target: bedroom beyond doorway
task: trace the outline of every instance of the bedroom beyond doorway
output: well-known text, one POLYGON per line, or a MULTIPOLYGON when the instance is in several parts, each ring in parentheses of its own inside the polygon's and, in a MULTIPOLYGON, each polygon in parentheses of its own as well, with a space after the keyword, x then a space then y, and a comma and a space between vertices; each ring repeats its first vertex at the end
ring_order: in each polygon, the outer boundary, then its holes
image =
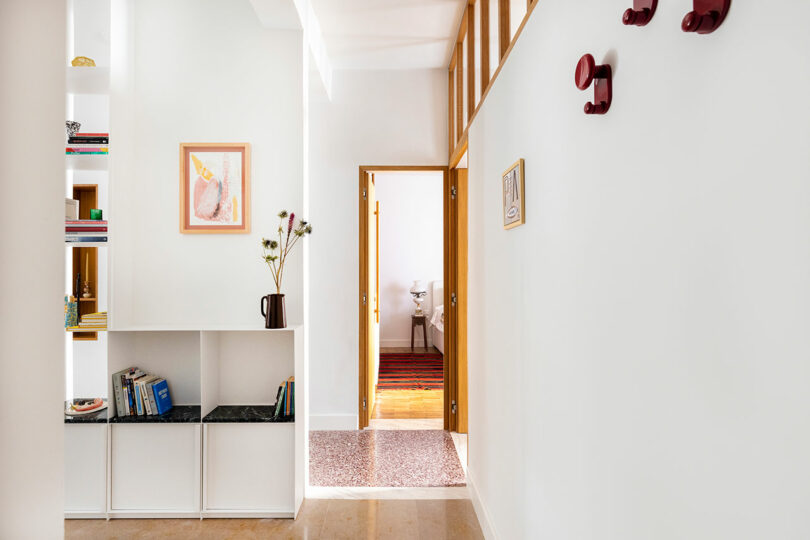
POLYGON ((375 293, 373 298, 375 346, 371 359, 373 363, 374 391, 369 428, 402 428, 443 429, 444 383, 443 334, 444 272, 443 249, 443 171, 386 171, 373 174, 374 219, 369 246, 375 253, 368 259, 374 267, 375 293))

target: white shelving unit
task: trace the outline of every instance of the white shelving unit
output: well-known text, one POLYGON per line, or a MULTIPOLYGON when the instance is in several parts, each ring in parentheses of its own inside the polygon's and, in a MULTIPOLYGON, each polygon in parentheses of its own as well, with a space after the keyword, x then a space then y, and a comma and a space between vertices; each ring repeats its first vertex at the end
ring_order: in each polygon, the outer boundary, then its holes
MULTIPOLYGON (((82 124, 81 131, 109 131, 109 102, 110 70, 109 66, 110 47, 109 36, 110 22, 109 3, 105 0, 68 0, 69 17, 68 40, 68 55, 65 68, 67 120, 79 120, 82 124), (95 67, 75 67, 68 65, 75 54, 94 58, 99 65, 95 67)), ((108 517, 110 464, 110 427, 107 421, 108 411, 103 411, 98 419, 65 419, 65 518, 104 518, 108 517)), ((106 333, 98 333, 98 341, 74 341, 72 333, 66 332, 66 366, 68 386, 65 397, 104 397, 107 364, 106 353, 106 333)), ((70 197, 75 184, 97 185, 99 193, 98 207, 107 212, 108 155, 65 155, 66 197, 70 197)), ((99 310, 106 310, 106 274, 108 249, 98 249, 98 280, 94 285, 99 310)), ((66 266, 70 269, 73 247, 96 248, 107 248, 109 243, 65 242, 66 266)), ((70 291, 73 287, 69 270, 65 291, 70 291)))
MULTIPOLYGON (((117 329, 109 331, 108 374, 134 366, 167 379, 175 408, 181 412, 176 418, 133 417, 117 418, 110 377, 110 423, 90 426, 107 432, 107 439, 94 432, 95 448, 100 449, 99 439, 104 439, 103 456, 97 450, 91 458, 77 465, 67 480, 69 493, 82 493, 65 516, 124 518, 147 517, 243 518, 296 517, 303 500, 308 459, 307 376, 303 353, 303 326, 270 331, 257 326, 238 328, 117 329), (278 385, 291 375, 295 375, 295 421, 277 422, 272 420, 271 406, 275 404, 278 385), (99 463, 108 463, 105 483, 99 482, 99 463), (98 500, 106 501, 103 509, 98 507, 98 500), (249 414, 233 414, 247 410, 249 414)), ((90 434, 81 444, 91 444, 90 434)))

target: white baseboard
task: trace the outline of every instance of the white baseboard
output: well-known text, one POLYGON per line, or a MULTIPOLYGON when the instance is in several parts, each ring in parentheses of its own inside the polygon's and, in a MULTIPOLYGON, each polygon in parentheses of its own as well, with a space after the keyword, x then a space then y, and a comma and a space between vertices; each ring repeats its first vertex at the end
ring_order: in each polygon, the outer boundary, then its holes
POLYGON ((327 414, 321 415, 309 414, 309 427, 310 431, 333 430, 357 430, 359 423, 358 415, 344 414, 327 414))
POLYGON ((485 539, 490 540, 497 540, 498 536, 485 508, 481 500, 473 477, 470 471, 467 469, 466 479, 469 495, 485 539))

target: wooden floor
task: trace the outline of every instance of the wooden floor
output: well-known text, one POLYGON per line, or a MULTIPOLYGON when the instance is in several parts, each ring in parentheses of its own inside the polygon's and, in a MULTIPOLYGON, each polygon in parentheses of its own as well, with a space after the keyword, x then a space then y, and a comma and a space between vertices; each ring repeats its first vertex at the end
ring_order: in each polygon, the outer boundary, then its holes
MULTIPOLYGON (((385 390, 376 392, 374 409, 372 415, 373 419, 410 419, 443 418, 443 390, 416 390, 385 390)), ((435 353, 440 352, 434 347, 427 348, 419 347, 392 347, 379 349, 381 353, 424 353, 428 352, 435 353)))
POLYGON ((386 390, 384 391, 377 391, 372 419, 410 419, 443 418, 443 390, 386 390))
POLYGON ((445 500, 347 500, 307 499, 297 519, 155 519, 65 520, 65 538, 69 540, 123 539, 192 539, 196 540, 219 539, 295 539, 318 540, 347 539, 465 539, 481 539, 483 536, 471 503, 468 499, 445 500))

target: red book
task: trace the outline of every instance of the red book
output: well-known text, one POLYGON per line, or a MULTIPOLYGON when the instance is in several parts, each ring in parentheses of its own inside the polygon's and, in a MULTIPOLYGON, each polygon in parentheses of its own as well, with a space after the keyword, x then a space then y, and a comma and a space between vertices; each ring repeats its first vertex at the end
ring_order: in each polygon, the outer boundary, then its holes
POLYGON ((107 232, 109 228, 105 227, 66 227, 66 232, 107 232))

